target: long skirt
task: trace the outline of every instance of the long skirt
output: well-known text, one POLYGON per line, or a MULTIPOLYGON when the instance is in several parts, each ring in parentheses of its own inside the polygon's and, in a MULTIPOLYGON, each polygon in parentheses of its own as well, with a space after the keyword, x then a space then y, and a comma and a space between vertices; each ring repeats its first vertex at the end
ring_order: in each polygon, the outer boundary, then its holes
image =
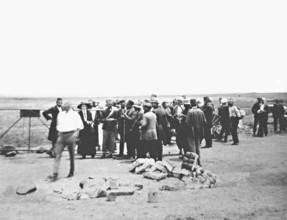
POLYGON ((94 156, 96 153, 96 149, 94 135, 91 126, 87 126, 82 130, 80 131, 79 136, 79 140, 77 153, 83 156, 88 155, 94 156))

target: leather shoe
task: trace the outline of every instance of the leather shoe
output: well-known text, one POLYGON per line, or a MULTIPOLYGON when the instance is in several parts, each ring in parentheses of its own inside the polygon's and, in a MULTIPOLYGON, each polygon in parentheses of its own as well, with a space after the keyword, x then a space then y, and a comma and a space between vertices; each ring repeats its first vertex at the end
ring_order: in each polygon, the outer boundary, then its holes
POLYGON ((48 151, 47 153, 51 158, 55 158, 55 153, 51 151, 48 151))
POLYGON ((213 146, 204 145, 206 146, 200 147, 203 148, 211 148, 213 146))
POLYGON ((48 176, 48 178, 51 182, 55 182, 58 178, 58 174, 55 173, 55 174, 48 176))

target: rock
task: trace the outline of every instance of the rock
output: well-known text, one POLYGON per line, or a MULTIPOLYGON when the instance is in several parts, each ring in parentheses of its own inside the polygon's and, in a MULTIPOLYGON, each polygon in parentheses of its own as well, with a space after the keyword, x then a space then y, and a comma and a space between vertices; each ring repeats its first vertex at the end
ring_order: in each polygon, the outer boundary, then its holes
POLYGON ((79 184, 80 188, 83 189, 85 184, 88 182, 85 178, 84 180, 81 180, 79 184))
POLYGON ((174 168, 172 172, 173 176, 173 177, 178 178, 182 178, 181 169, 177 167, 175 168, 174 168))
POLYGON ((93 176, 89 176, 89 179, 95 179, 96 177, 92 175, 93 176))
POLYGON ((135 190, 134 188, 128 187, 121 187, 121 188, 113 190, 112 190, 108 193, 114 193, 115 196, 124 196, 133 195, 135 190))
POLYGON ((146 169, 153 167, 153 166, 155 163, 154 159, 147 159, 144 163, 144 164, 138 167, 136 167, 135 172, 135 173, 139 174, 145 172, 146 169))
POLYGON ((186 188, 185 183, 177 179, 173 178, 168 178, 166 179, 161 182, 162 184, 160 188, 158 189, 162 190, 171 191, 186 190, 186 188))
POLYGON ((50 149, 50 147, 46 146, 40 146, 37 148, 35 148, 32 150, 39 154, 41 154, 49 151, 50 149))
POLYGON ((33 192, 37 190, 37 188, 35 184, 31 182, 29 183, 27 183, 22 185, 17 188, 16 193, 20 195, 25 195, 33 192))
POLYGON ((163 162, 166 168, 169 172, 172 172, 175 167, 176 167, 174 163, 173 164, 170 160, 167 160, 163 161, 163 162))
POLYGON ((98 184, 89 184, 87 187, 87 184, 81 192, 83 194, 84 194, 88 195, 90 199, 95 198, 106 197, 107 195, 107 191, 103 188, 102 187, 97 185, 98 184))
POLYGON ((137 190, 139 190, 143 189, 143 184, 139 183, 136 183, 134 186, 138 188, 137 190))
POLYGON ((192 174, 190 173, 193 173, 189 170, 185 169, 181 169, 181 174, 184 176, 191 176, 192 174))
POLYGON ((17 155, 17 152, 15 151, 12 151, 5 153, 5 156, 8 157, 13 157, 17 155))
POLYGON ((115 201, 116 199, 116 194, 113 192, 109 192, 111 193, 108 193, 107 197, 107 201, 115 201))
POLYGON ((143 174, 144 179, 145 178, 152 179, 158 181, 159 181, 166 178, 167 176, 167 174, 166 173, 158 172, 147 172, 143 174))
POLYGON ((191 177, 187 176, 183 176, 183 178, 181 179, 183 182, 187 182, 190 181, 191 177))
POLYGON ((16 147, 12 145, 3 145, 5 146, 1 147, 0 151, 2 155, 6 155, 8 153, 12 151, 16 151, 16 153, 18 153, 16 147))
POLYGON ((89 195, 84 193, 83 195, 82 193, 79 199, 82 200, 86 200, 90 198, 89 195))
POLYGON ((145 158, 140 158, 138 159, 131 164, 129 168, 130 173, 131 172, 134 172, 136 168, 136 167, 140 166, 144 164, 146 160, 145 158))
POLYGON ((118 178, 112 178, 114 177, 108 179, 109 189, 118 189, 119 187, 118 178))
POLYGON ((81 197, 81 193, 79 192, 74 192, 70 194, 64 194, 61 196, 63 199, 72 200, 79 200, 81 197))
POLYGON ((165 173, 168 173, 169 172, 162 161, 157 161, 154 165, 155 169, 165 173))
POLYGON ((215 184, 216 182, 216 178, 213 177, 209 177, 209 180, 211 184, 215 184))

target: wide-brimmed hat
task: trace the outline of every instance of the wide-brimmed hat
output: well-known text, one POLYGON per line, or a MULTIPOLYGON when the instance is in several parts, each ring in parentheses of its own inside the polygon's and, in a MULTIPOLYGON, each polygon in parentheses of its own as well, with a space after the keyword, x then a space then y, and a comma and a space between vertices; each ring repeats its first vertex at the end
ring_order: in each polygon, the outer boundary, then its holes
POLYGON ((183 105, 190 105, 190 100, 186 99, 183 100, 183 105))
POLYGON ((76 107, 79 109, 81 109, 83 105, 86 105, 87 107, 87 109, 91 109, 92 107, 93 106, 89 103, 82 102, 76 107))
POLYGON ((133 104, 133 107, 137 108, 141 108, 142 107, 142 103, 141 102, 137 102, 133 104))
POLYGON ((152 108, 151 102, 144 102, 143 105, 143 107, 148 107, 152 108))
POLYGON ((207 102, 210 102, 212 100, 207 96, 202 98, 204 99, 203 100, 207 102))
POLYGON ((226 98, 222 98, 221 101, 222 105, 224 103, 227 103, 227 99, 226 98))
POLYGON ((159 104, 159 102, 157 98, 152 97, 150 100, 150 103, 155 103, 159 104))

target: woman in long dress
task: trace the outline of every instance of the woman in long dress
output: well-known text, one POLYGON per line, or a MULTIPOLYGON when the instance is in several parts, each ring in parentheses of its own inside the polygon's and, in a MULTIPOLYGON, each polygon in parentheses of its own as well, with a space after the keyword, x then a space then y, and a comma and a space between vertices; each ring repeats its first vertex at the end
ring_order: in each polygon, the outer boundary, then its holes
POLYGON ((93 131, 92 127, 93 121, 91 112, 87 109, 91 109, 93 107, 88 103, 82 103, 76 107, 80 109, 79 114, 81 118, 84 125, 84 129, 81 130, 79 134, 78 152, 77 153, 81 155, 84 160, 86 157, 86 155, 90 155, 93 159, 95 157, 96 153, 95 141, 93 135, 93 131))

